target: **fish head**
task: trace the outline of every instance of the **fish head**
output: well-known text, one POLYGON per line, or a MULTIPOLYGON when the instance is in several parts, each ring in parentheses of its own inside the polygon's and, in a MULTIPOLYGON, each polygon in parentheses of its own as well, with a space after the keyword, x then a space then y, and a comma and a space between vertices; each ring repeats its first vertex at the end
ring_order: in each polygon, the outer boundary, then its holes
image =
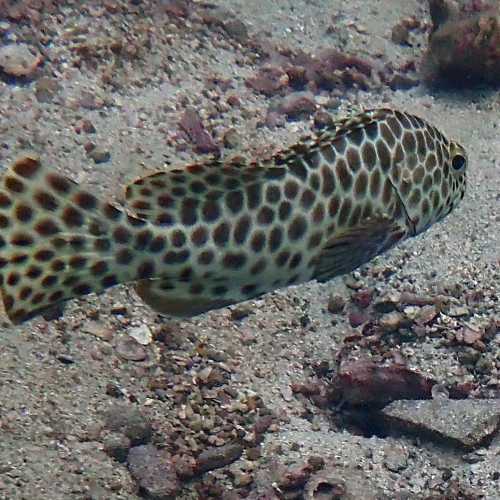
POLYGON ((468 158, 465 148, 457 142, 444 139, 437 142, 434 150, 428 151, 426 157, 420 161, 407 162, 400 170, 399 177, 394 184, 405 210, 413 236, 422 233, 435 223, 445 218, 450 212, 456 208, 464 197, 466 190, 466 174, 468 166, 468 158))

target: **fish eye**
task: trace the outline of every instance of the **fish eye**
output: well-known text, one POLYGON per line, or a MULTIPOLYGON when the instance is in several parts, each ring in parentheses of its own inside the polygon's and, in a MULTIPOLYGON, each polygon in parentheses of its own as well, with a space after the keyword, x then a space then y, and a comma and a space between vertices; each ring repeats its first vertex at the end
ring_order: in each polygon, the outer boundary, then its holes
POLYGON ((454 170, 458 171, 462 169, 465 165, 466 163, 466 159, 463 155, 459 154, 457 154, 453 156, 452 161, 451 163, 454 170))

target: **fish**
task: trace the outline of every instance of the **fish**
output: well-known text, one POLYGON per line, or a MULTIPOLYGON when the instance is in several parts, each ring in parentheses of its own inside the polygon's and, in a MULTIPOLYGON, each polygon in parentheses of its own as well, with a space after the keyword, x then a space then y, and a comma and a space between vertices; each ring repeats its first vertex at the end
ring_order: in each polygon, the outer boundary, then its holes
POLYGON ((0 181, 0 290, 5 311, 12 324, 20 324, 68 300, 94 292, 98 293, 119 284, 132 282, 139 297, 160 315, 187 318, 254 298, 271 291, 314 280, 323 282, 352 271, 406 239, 418 235, 448 215, 464 199, 468 157, 463 145, 448 139, 430 123, 407 112, 385 108, 369 110, 341 120, 279 152, 260 159, 211 159, 138 178, 126 187, 122 206, 103 200, 43 163, 37 155, 25 154, 6 169, 0 181))

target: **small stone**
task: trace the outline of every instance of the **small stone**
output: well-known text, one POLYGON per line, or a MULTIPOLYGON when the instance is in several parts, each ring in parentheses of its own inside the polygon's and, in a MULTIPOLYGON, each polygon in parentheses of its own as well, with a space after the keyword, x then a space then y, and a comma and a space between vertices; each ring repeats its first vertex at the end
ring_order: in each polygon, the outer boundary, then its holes
POLYGON ((152 333, 149 327, 145 325, 142 325, 138 327, 132 328, 127 332, 129 336, 135 340, 140 344, 144 346, 149 345, 152 341, 152 333))
POLYGON ((408 464, 408 451, 403 446, 395 445, 386 447, 385 451, 385 455, 384 464, 389 471, 395 472, 399 472, 407 468, 408 464))
POLYGON ((355 310, 349 313, 349 322, 351 326, 351 327, 356 328, 364 323, 366 323, 370 318, 369 314, 365 311, 361 311, 355 310))
POLYGON ((395 310, 401 301, 401 293, 394 291, 386 293, 379 298, 375 301, 374 306, 375 310, 380 313, 387 313, 395 310))
POLYGON ((431 305, 427 305, 421 308, 420 308, 415 317, 415 322, 419 325, 425 325, 433 322, 439 314, 439 313, 436 307, 431 305))
POLYGON ((321 130, 329 126, 333 125, 334 121, 333 116, 329 113, 323 110, 320 110, 315 113, 313 121, 315 129, 321 130))
POLYGON ((363 309, 367 308, 371 304, 373 297, 374 292, 373 289, 365 288, 367 289, 362 289, 356 292, 352 296, 352 301, 359 307, 363 309))
POLYGON ((176 498, 180 488, 180 482, 177 476, 176 471, 169 454, 165 449, 159 449, 152 445, 136 446, 130 450, 128 457, 128 465, 130 472, 146 495, 146 498, 154 500, 172 500, 176 498))
POLYGON ((464 306, 459 306, 451 305, 447 311, 447 314, 452 317, 461 317, 468 316, 470 313, 468 308, 464 306))
POLYGON ((0 70, 9 75, 15 77, 32 77, 42 61, 42 57, 34 47, 22 43, 20 44, 8 44, 0 47, 0 70))
POLYGON ((135 362, 144 361, 147 357, 147 352, 144 347, 140 344, 133 338, 120 337, 117 342, 116 347, 116 351, 119 356, 123 359, 129 361, 137 361, 135 362))
POLYGON ((401 22, 393 27, 391 34, 391 40, 395 43, 401 45, 407 45, 409 40, 410 31, 406 25, 401 22))
POLYGON ((82 333, 88 333, 96 337, 106 341, 110 341, 113 336, 113 330, 107 327, 101 323, 97 321, 88 321, 81 327, 82 333))
POLYGON ((105 437, 103 441, 103 448, 106 454, 107 454, 118 461, 122 463, 126 461, 129 450, 131 446, 131 442, 128 437, 120 433, 112 432, 105 437))
POLYGON ((253 478, 251 474, 243 472, 236 472, 234 476, 234 485, 239 488, 244 487, 249 485, 253 482, 253 478))
POLYGON ((45 103, 51 102, 59 91, 61 90, 61 87, 56 79, 48 77, 42 77, 37 81, 35 89, 35 95, 38 101, 38 102, 45 103))
POLYGON ((388 83, 389 87, 393 90, 407 90, 419 85, 419 81, 406 75, 400 73, 396 73, 389 79, 388 83))
POLYGON ((231 310, 231 319, 234 321, 239 321, 247 317, 253 312, 253 308, 248 305, 242 304, 241 305, 237 305, 233 308, 231 310))
POLYGON ((280 112, 286 115, 288 119, 299 120, 307 118, 315 112, 317 106, 312 93, 308 92, 295 92, 285 97, 278 108, 280 112))
POLYGON ((238 444, 230 444, 215 448, 207 449, 200 454, 197 461, 197 469, 198 473, 202 473, 226 466, 239 459, 243 453, 243 447, 238 444))
POLYGON ((224 134, 223 139, 223 143, 225 148, 230 149, 234 149, 239 147, 240 145, 240 139, 238 134, 235 129, 230 129, 224 134))
POLYGON ((91 134, 95 133, 96 131, 96 129, 91 121, 87 119, 83 119, 81 123, 81 130, 86 133, 91 134))
POLYGON ((473 345, 482 339, 483 335, 483 331, 474 330, 468 327, 465 327, 459 331, 455 334, 455 338, 458 343, 463 344, 469 345, 473 345))
POLYGON ((219 153, 219 149, 212 137, 207 131, 199 114, 194 108, 187 108, 179 122, 179 127, 183 130, 195 147, 196 152, 201 154, 212 153, 217 154, 219 153))
POLYGON ((390 312, 383 315, 379 320, 379 324, 385 332, 394 332, 398 330, 402 325, 404 319, 402 315, 398 312, 390 312))
POLYGON ((107 150, 103 149, 102 147, 96 146, 91 150, 87 153, 88 157, 92 159, 96 164, 104 163, 109 161, 111 157, 111 153, 107 150))
POLYGON ((152 435, 152 428, 150 423, 135 406, 116 403, 108 409, 105 415, 105 427, 114 432, 123 434, 130 439, 132 445, 135 446, 149 442, 152 435))
POLYGON ((343 312, 346 303, 345 299, 341 296, 337 295, 331 295, 328 302, 327 308, 330 313, 335 314, 339 314, 343 312))
POLYGON ((271 96, 280 93, 284 88, 288 86, 289 80, 288 75, 280 68, 271 66, 267 66, 260 69, 256 75, 246 80, 246 85, 256 91, 268 96, 271 96))

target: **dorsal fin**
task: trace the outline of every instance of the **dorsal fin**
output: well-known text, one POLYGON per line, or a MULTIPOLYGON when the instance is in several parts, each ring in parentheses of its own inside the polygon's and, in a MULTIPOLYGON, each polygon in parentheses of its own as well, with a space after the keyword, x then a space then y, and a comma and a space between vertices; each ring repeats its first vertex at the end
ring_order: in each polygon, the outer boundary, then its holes
POLYGON ((243 190, 284 176, 286 172, 285 167, 273 166, 264 166, 259 163, 251 163, 238 159, 233 161, 223 162, 217 160, 205 163, 192 164, 182 169, 176 169, 160 172, 140 178, 126 187, 125 195, 126 203, 140 217, 159 224, 171 224, 181 220, 183 206, 190 204, 198 207, 207 202, 220 205, 228 193, 243 190))
POLYGON ((137 179, 126 187, 125 195, 126 203, 140 217, 159 224, 171 224, 178 221, 184 203, 199 204, 207 200, 214 202, 223 198, 228 192, 242 190, 252 184, 261 184, 273 179, 277 179, 286 175, 287 170, 300 162, 307 165, 313 162, 318 150, 361 128, 367 127, 374 122, 394 112, 388 109, 378 109, 364 112, 349 118, 340 120, 318 133, 303 138, 295 144, 270 156, 252 161, 239 157, 228 160, 213 158, 181 168, 159 172, 137 179))

